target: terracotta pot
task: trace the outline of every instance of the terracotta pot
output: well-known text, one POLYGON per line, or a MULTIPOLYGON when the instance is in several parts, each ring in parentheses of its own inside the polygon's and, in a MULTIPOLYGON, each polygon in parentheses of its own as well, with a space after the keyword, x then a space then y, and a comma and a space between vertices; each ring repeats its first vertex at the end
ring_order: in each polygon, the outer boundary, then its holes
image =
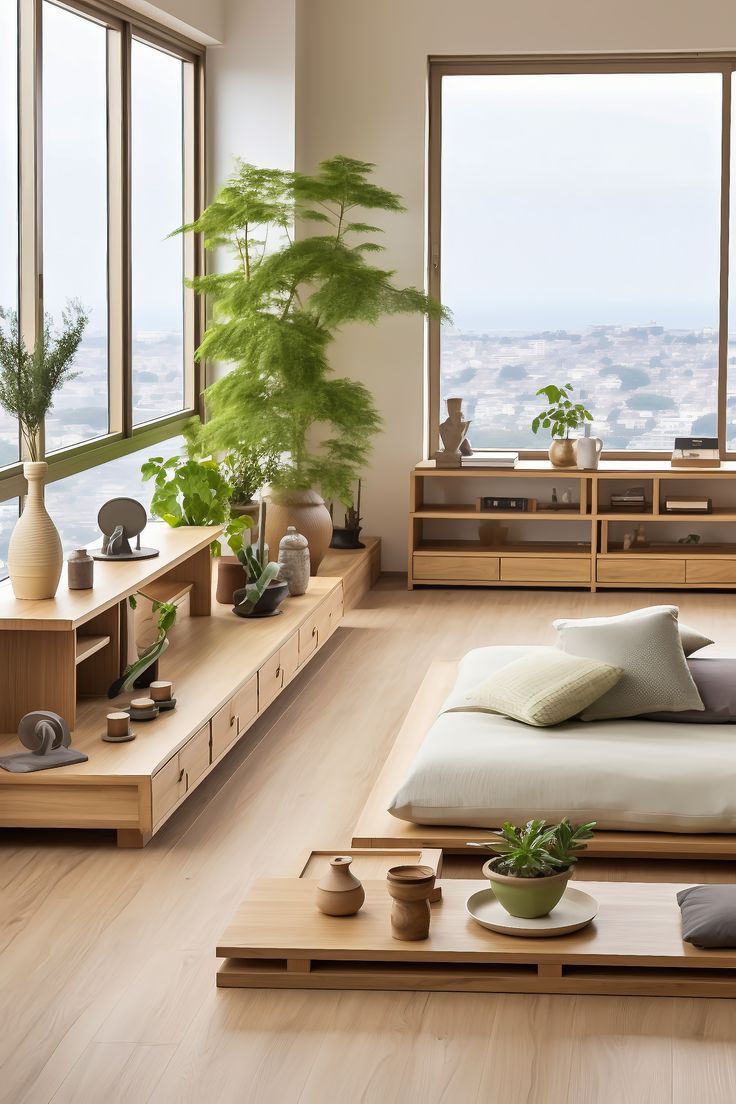
POLYGON ((334 916, 347 916, 356 914, 364 903, 366 893, 361 883, 349 869, 353 858, 346 856, 337 856, 330 861, 330 868, 317 885, 316 894, 316 903, 319 910, 327 915, 334 916))
POLYGON ((546 915, 558 904, 564 893, 572 873, 572 867, 550 876, 534 878, 514 877, 498 873, 493 868, 498 859, 491 859, 483 865, 482 872, 490 882, 494 893, 500 904, 510 915, 525 918, 535 918, 546 915))
POLYGON ((310 575, 316 575, 320 564, 326 553, 332 537, 332 521, 328 510, 319 494, 313 490, 293 491, 272 491, 267 500, 266 525, 266 541, 271 549, 277 549, 289 526, 293 527, 308 539, 310 558, 310 575))
POLYGON ((431 912, 429 898, 435 886, 435 876, 431 867, 415 865, 403 865, 390 868, 387 874, 388 891, 392 898, 391 923, 393 938, 408 941, 422 940, 428 938, 431 919, 431 912))
POLYGON ((558 467, 572 467, 576 465, 576 451, 575 447, 576 443, 573 439, 566 438, 562 439, 554 439, 549 446, 549 459, 553 466, 558 467))
POLYGON ((235 591, 243 586, 245 578, 245 569, 237 557, 223 555, 217 558, 217 572, 216 599, 217 603, 232 605, 235 591))
POLYGON ((242 516, 246 516, 250 517, 253 523, 251 528, 247 531, 250 537, 251 545, 257 542, 259 534, 259 522, 260 504, 252 500, 245 503, 232 503, 230 508, 232 516, 238 517, 242 516))
POLYGON ((45 507, 43 497, 43 484, 49 466, 44 462, 25 462, 22 470, 28 484, 28 491, 23 512, 11 535, 8 554, 8 569, 15 598, 34 600, 54 597, 59 583, 63 562, 62 546, 59 534, 45 507))

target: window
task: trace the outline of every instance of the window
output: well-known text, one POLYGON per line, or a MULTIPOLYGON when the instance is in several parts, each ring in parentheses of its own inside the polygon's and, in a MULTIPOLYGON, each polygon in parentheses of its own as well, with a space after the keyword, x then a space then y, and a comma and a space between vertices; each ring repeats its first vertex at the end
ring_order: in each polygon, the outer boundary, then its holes
MULTIPOLYGON (((91 317, 74 366, 77 376, 57 394, 42 433, 49 470, 48 501, 60 512, 63 533, 79 540, 73 519, 90 517, 91 487, 97 495, 105 484, 87 472, 179 434, 184 423, 196 410, 201 386, 193 352, 199 342, 199 316, 182 281, 202 269, 201 243, 168 234, 197 215, 202 192, 201 142, 203 50, 138 15, 122 18, 120 5, 103 1, 0 0, 0 307, 18 311, 25 340, 32 347, 43 312, 51 316, 56 329, 67 301, 79 299, 91 317)), ((3 541, 23 490, 17 424, 0 412, 0 578, 4 573, 3 541)))
POLYGON ((167 238, 184 221, 183 66, 181 60, 140 41, 132 42, 132 180, 133 422, 137 425, 184 409, 184 257, 182 237, 167 238))
MULTIPOLYGON (((729 127, 731 63, 638 63, 600 66, 582 61, 577 65, 435 63, 432 84, 432 287, 455 317, 452 325, 431 328, 430 360, 434 382, 431 414, 434 432, 450 395, 462 395, 472 424, 469 436, 475 448, 541 449, 546 443, 531 433, 530 423, 542 404, 535 392, 545 384, 570 382, 595 415, 593 431, 603 438, 607 452, 671 453, 675 436, 719 435, 724 446, 736 448, 736 335, 727 343, 732 370, 727 409, 719 409, 719 379, 726 375, 727 293, 720 255, 729 230, 722 222, 722 192, 729 187, 728 165, 722 165, 722 130, 729 127)), ((729 297, 736 330, 736 292, 729 297)))
POLYGON ((43 232, 44 309, 58 322, 69 298, 80 299, 89 313, 89 321, 75 364, 76 378, 68 382, 56 397, 44 430, 47 453, 102 436, 108 432, 107 217, 107 48, 105 27, 45 0, 43 6, 43 232))
MULTIPOLYGON (((18 246, 19 242, 18 211, 18 150, 17 67, 18 45, 17 6, 14 0, 1 0, 0 9, 0 306, 13 311, 18 310, 18 246)), ((19 454, 19 439, 17 426, 5 412, 0 409, 0 467, 17 462, 19 454)), ((4 559, 3 549, 0 543, 0 561, 4 559)))

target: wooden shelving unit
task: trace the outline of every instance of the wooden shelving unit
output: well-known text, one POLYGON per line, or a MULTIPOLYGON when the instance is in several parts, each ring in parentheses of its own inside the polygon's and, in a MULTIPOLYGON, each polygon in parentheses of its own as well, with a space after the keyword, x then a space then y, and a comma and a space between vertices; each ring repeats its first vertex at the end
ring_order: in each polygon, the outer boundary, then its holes
POLYGON ((410 474, 409 561, 408 586, 437 585, 527 586, 603 588, 736 589, 736 463, 725 461, 719 469, 673 468, 666 461, 645 463, 604 461, 596 472, 554 468, 549 462, 521 461, 515 469, 437 469, 433 461, 423 461, 410 474), (665 512, 664 503, 668 490, 680 496, 710 497, 714 503, 711 513, 674 514, 665 512), (536 510, 477 511, 475 498, 491 496, 536 498, 536 510), (619 512, 610 509, 610 494, 630 486, 645 486, 645 511, 619 512), (623 535, 644 524, 648 546, 623 550, 623 535), (481 540, 479 525, 492 520, 508 532, 481 540), (551 508, 552 487, 569 490, 572 503, 551 508), (700 544, 678 544, 678 540, 695 530, 701 537, 700 544))

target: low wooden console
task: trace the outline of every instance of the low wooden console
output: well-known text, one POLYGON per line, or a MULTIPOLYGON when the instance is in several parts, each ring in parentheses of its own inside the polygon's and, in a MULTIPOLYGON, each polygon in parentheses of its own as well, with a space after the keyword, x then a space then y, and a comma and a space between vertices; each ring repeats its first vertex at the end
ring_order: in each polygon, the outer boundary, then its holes
POLYGON ((547 461, 520 461, 515 469, 470 468, 438 469, 433 461, 423 461, 410 473, 409 590, 416 586, 573 587, 594 590, 607 588, 736 589, 736 462, 724 462, 718 469, 672 468, 669 462, 602 461, 597 471, 555 468, 547 461), (644 510, 627 513, 612 509, 610 496, 633 486, 644 487, 644 510), (667 498, 712 500, 709 513, 666 513, 667 498), (523 509, 477 510, 477 501, 486 496, 522 500, 523 509), (647 544, 626 549, 624 537, 642 526, 647 544), (683 543, 691 533, 700 538, 698 543, 683 543))
MULTIPOLYGON (((177 707, 150 722, 134 722, 135 741, 111 745, 101 740, 111 702, 103 695, 78 701, 73 746, 90 756, 86 763, 27 774, 13 774, 0 769, 0 827, 106 828, 116 830, 118 846, 142 847, 330 638, 343 617, 343 578, 313 577, 305 596, 286 598, 277 617, 246 620, 233 615, 230 607, 211 602, 211 616, 184 617, 169 634, 171 645, 160 661, 160 677, 173 680, 177 707)), ((361 555, 334 553, 330 566, 350 577, 353 598, 365 563, 377 564, 381 544, 374 539, 361 555)), ((40 626, 23 630, 31 637, 77 635, 72 616, 63 628, 43 631, 40 626)), ((117 612, 120 588, 101 582, 93 593, 117 612)), ((3 725, 8 734, 0 737, 1 756, 21 750, 13 730, 3 725)), ((114 701, 117 709, 135 695, 127 694, 114 701)), ((207 557, 210 535, 200 529, 207 557)), ((28 708, 48 706, 36 697, 28 708)), ((170 536, 187 532, 183 529, 167 531, 170 536)), ((59 603, 76 600, 71 596, 63 595, 59 603)))

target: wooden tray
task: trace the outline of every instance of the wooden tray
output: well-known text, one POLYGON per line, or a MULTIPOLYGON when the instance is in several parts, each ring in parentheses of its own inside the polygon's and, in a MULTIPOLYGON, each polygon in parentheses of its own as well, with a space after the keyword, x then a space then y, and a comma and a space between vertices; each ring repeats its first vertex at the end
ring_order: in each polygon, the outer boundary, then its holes
POLYGON ((561 993, 736 997, 736 950, 701 950, 682 942, 676 894, 683 885, 639 883, 585 882, 585 886, 600 902, 598 917, 583 930, 554 939, 515 938, 483 929, 466 914, 466 899, 483 884, 477 881, 444 880, 442 901, 432 906, 432 923, 429 940, 410 943, 392 939, 390 927, 390 901, 384 880, 365 880, 366 904, 356 917, 334 918, 321 915, 314 904, 314 883, 309 877, 260 880, 252 888, 217 945, 217 956, 226 959, 218 971, 217 984, 222 987, 561 993))

